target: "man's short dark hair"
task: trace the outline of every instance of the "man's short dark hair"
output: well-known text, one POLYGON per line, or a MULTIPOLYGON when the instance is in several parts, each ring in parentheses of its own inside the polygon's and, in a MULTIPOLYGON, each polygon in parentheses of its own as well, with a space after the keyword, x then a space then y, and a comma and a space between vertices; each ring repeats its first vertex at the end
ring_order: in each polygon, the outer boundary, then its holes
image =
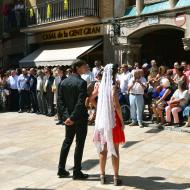
POLYGON ((61 71, 65 72, 66 71, 66 67, 62 65, 63 66, 60 66, 57 68, 61 71))
POLYGON ((77 68, 81 68, 80 67, 87 64, 84 60, 79 60, 81 59, 74 61, 72 64, 72 69, 75 74, 77 72, 77 68))

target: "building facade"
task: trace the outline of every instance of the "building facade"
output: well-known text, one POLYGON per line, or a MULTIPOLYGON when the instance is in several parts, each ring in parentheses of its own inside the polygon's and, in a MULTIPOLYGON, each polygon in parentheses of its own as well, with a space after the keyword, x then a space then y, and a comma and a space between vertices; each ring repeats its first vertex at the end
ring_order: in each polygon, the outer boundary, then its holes
POLYGON ((113 60, 114 58, 114 52, 112 44, 111 45, 107 31, 107 24, 114 16, 114 0, 59 0, 55 1, 49 0, 28 0, 26 3, 26 12, 27 26, 21 29, 21 32, 25 34, 27 43, 26 51, 28 56, 27 56, 19 62, 21 67, 41 66, 50 66, 63 64, 64 65, 70 65, 74 59, 82 58, 92 65, 95 60, 101 60, 105 64, 113 60))
POLYGON ((152 59, 156 59, 159 64, 164 64, 170 66, 176 61, 190 61, 190 1, 184 0, 118 0, 117 4, 115 4, 115 17, 119 19, 121 34, 116 38, 117 44, 117 58, 119 63, 127 62, 130 64, 134 64, 134 62, 139 62, 142 64, 148 62, 152 59))
POLYGON ((18 2, 14 0, 1 0, 0 3, 0 55, 0 68, 8 69, 11 68, 15 68, 19 66, 19 60, 24 57, 25 53, 25 34, 21 33, 20 29, 25 26, 24 5, 24 3, 20 1, 18 5, 18 2))

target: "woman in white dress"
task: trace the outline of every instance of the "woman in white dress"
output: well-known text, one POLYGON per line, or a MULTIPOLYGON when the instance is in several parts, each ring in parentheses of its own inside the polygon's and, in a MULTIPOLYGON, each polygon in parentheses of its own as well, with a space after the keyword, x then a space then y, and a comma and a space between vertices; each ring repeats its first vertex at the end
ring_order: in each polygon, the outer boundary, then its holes
POLYGON ((108 64, 104 69, 103 75, 99 89, 97 109, 97 113, 96 117, 94 135, 93 140, 99 154, 100 164, 100 179, 102 184, 105 184, 106 180, 105 175, 105 170, 107 157, 108 153, 112 158, 112 162, 114 173, 114 185, 118 185, 122 182, 119 178, 119 144, 120 144, 125 142, 125 137, 123 129, 124 129, 124 124, 118 96, 117 89, 115 85, 115 80, 117 72, 117 66, 112 64, 108 64))

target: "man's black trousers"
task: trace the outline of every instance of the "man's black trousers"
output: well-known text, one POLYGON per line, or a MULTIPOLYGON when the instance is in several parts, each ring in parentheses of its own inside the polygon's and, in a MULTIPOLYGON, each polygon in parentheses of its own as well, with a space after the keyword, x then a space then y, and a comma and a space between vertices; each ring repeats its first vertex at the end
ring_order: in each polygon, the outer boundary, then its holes
POLYGON ((78 173, 81 169, 81 165, 83 154, 84 146, 87 134, 87 122, 84 123, 86 124, 80 124, 78 123, 72 126, 65 126, 66 128, 65 140, 64 141, 61 150, 59 164, 59 170, 65 170, 65 167, 68 154, 74 138, 76 135, 76 144, 74 156, 74 172, 78 173))

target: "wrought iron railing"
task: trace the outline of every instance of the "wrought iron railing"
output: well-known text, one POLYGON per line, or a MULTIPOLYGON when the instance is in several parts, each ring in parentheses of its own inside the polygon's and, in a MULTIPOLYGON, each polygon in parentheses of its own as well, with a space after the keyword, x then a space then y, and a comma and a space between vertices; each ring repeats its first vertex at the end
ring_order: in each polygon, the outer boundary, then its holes
POLYGON ((54 0, 52 1, 46 1, 43 3, 39 4, 35 7, 28 7, 26 10, 27 25, 37 25, 54 22, 63 20, 64 19, 77 17, 84 16, 94 16, 98 17, 99 15, 99 9, 100 5, 99 4, 100 0, 54 0))

